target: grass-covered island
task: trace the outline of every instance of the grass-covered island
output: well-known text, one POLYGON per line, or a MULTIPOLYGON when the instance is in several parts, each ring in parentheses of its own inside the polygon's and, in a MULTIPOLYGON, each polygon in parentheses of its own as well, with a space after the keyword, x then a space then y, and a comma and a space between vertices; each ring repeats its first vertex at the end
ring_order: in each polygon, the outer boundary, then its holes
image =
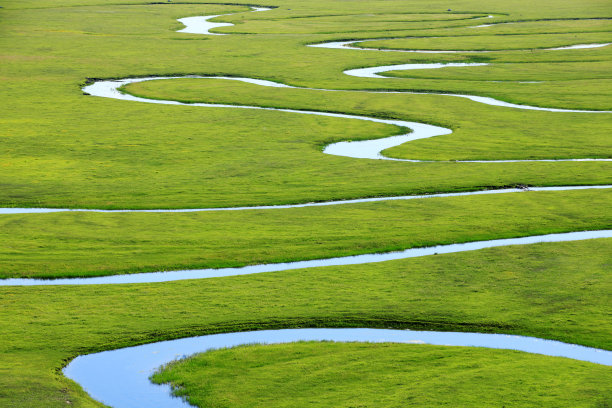
POLYGON ((596 368, 587 363, 515 352, 471 348, 388 344, 304 342, 291 344, 247 346, 207 352, 164 367, 162 371, 154 374, 151 379, 157 383, 171 383, 177 396, 185 397, 189 403, 198 407, 330 407, 483 406, 526 407, 580 407, 605 406, 607 395, 611 390, 607 380, 608 369, 600 366, 596 368))

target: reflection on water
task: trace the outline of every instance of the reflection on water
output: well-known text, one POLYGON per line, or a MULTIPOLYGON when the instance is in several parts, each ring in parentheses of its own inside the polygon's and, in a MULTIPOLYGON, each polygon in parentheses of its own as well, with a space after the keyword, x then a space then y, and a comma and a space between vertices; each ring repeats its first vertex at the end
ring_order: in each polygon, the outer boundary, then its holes
POLYGON ((191 406, 182 400, 171 397, 169 385, 155 385, 147 379, 158 367, 173 360, 196 353, 214 349, 256 343, 273 344, 301 341, 378 342, 410 343, 455 346, 469 346, 502 349, 510 349, 552 356, 558 356, 612 366, 612 352, 535 338, 510 335, 420 331, 373 329, 287 329, 211 335, 162 342, 81 356, 72 361, 64 370, 64 374, 78 383, 95 399, 116 408, 150 407, 163 408, 185 408, 191 406))
MULTIPOLYGON (((65 375, 81 384, 92 397, 112 407, 188 407, 186 403, 170 396, 169 385, 158 386, 148 382, 148 376, 161 365, 182 356, 213 349, 252 343, 280 343, 312 340, 410 343, 512 349, 553 356, 559 356, 612 366, 612 352, 533 338, 491 334, 428 332, 373 329, 293 329, 211 335, 150 344, 77 357, 64 370, 65 375)), ((358 264, 437 254, 467 251, 500 246, 612 237, 612 230, 556 234, 410 249, 405 251, 268 265, 259 265, 240 268, 212 269, 152 273, 81 279, 62 279, 50 281, 23 279, 11 279, 0 281, 0 285, 67 285, 155 282, 237 275, 324 266, 358 264)), ((363 120, 392 124, 413 129, 413 133, 379 140, 356 143, 345 142, 328 146, 326 153, 358 158, 387 159, 380 155, 380 151, 407 141, 451 133, 448 129, 418 123, 309 111, 214 104, 190 104, 190 106, 202 106, 249 109, 261 109, 363 120)), ((83 90, 94 95, 141 102, 182 105, 174 101, 149 100, 124 94, 116 89, 123 84, 161 78, 140 78, 117 81, 101 81, 87 87, 83 90)), ((427 69, 457 66, 479 66, 488 64, 404 64, 345 71, 346 74, 370 78, 384 78, 377 73, 403 69, 427 69)), ((206 20, 222 15, 182 18, 178 20, 187 27, 179 32, 215 35, 224 35, 208 31, 213 28, 233 25, 229 23, 213 23, 206 20)), ((241 208, 173 210, 182 211, 230 210, 284 208, 401 199, 423 198, 425 196, 412 196, 354 200, 339 202, 241 208)), ((491 105, 557 112, 585 112, 581 111, 542 108, 511 104, 488 98, 465 95, 452 95, 491 105)), ((68 211, 105 211, 101 210, 33 209, 2 209, 3 214, 68 211)), ((515 192, 519 189, 432 195, 436 197, 515 192)), ((288 87, 274 82, 244 78, 223 78, 243 81, 265 86, 288 87)), ((312 45, 321 48, 348 48, 354 41, 312 45)), ((609 44, 583 44, 550 49, 555 50, 592 48, 609 44)), ((593 187, 561 187, 548 189, 607 188, 611 186, 593 187)), ((252 7, 253 11, 270 10, 262 7, 252 7)), ((422 52, 461 52, 457 51, 417 51, 422 52)), ((169 210, 141 210, 151 212, 169 210)))
POLYGON ((405 64, 382 66, 354 69, 344 71, 344 74, 357 77, 370 78, 385 78, 385 77, 377 74, 384 72, 400 70, 434 69, 452 67, 462 67, 483 66, 490 65, 487 63, 430 63, 428 64, 405 64))
MULTIPOLYGON (((230 13, 228 14, 212 15, 181 18, 177 20, 186 26, 185 28, 177 31, 177 32, 184 33, 211 35, 227 35, 222 33, 213 33, 208 30, 215 28, 235 25, 231 23, 218 23, 207 21, 209 20, 218 17, 226 15, 237 14, 235 13, 230 13)), ((251 11, 262 11, 271 10, 270 8, 260 7, 251 7, 251 11)))
POLYGON ((194 279, 234 276, 270 272, 330 266, 351 265, 380 262, 432 255, 470 251, 488 248, 515 245, 521 245, 545 242, 561 242, 600 238, 612 238, 612 230, 603 230, 599 231, 587 231, 544 235, 483 241, 418 248, 413 248, 396 252, 380 253, 284 263, 253 265, 237 268, 205 269, 145 273, 86 278, 71 278, 47 280, 35 279, 10 279, 0 280, 0 286, 64 285, 118 284, 139 283, 150 283, 194 279))
POLYGON ((454 197, 478 195, 485 195, 515 193, 534 191, 566 191, 592 189, 611 189, 612 185, 601 185, 597 186, 568 186, 515 188, 452 193, 446 193, 419 195, 380 197, 347 200, 343 200, 309 203, 243 207, 196 208, 188 209, 141 209, 137 210, 129 209, 110 210, 98 209, 78 209, 56 208, 0 208, 0 214, 17 214, 40 213, 71 212, 123 213, 130 212, 142 213, 193 212, 230 211, 259 210, 267 210, 312 207, 350 204, 371 202, 418 199, 448 197, 454 197))
MULTIPOLYGON (((401 49, 379 48, 358 47, 356 44, 372 41, 379 41, 399 39, 408 39, 412 38, 421 39, 424 37, 402 37, 398 38, 377 38, 357 40, 341 41, 335 41, 306 45, 315 48, 342 49, 364 50, 368 51, 391 52, 420 53, 438 54, 445 53, 486 53, 504 51, 533 51, 533 49, 527 49, 521 50, 517 49, 509 50, 439 50, 401 49)), ((541 51, 582 49, 595 48, 608 46, 612 43, 596 43, 592 44, 579 44, 567 46, 551 48, 540 48, 541 51)), ((494 24, 486 24, 484 25, 469 27, 472 28, 490 27, 494 24)), ((422 68, 404 68, 407 69, 423 69, 428 67, 422 68)), ((437 37, 425 37, 428 38, 439 38, 437 37)), ((412 65, 419 65, 417 64, 409 64, 412 65)))
POLYGON ((229 23, 218 23, 207 21, 210 19, 228 14, 222 14, 218 15, 201 16, 182 18, 177 20, 186 26, 185 28, 177 31, 183 33, 201 34, 212 35, 227 35, 222 33, 213 33, 208 31, 214 28, 228 26, 232 26, 235 24, 229 23))

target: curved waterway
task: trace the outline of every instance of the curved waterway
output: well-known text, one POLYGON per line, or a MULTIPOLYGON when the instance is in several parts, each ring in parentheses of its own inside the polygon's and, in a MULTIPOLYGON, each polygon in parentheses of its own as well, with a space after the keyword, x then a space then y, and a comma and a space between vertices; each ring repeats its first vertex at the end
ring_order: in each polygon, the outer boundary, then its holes
MULTIPOLYGON (((245 82, 261 86, 281 88, 308 89, 324 91, 338 91, 336 90, 309 88, 298 88, 276 82, 250 78, 230 77, 184 76, 186 77, 159 77, 129 78, 118 80, 106 80, 98 81, 83 88, 83 92, 93 96, 145 103, 240 109, 253 109, 360 120, 388 124, 411 129, 411 132, 385 138, 361 141, 350 141, 334 143, 326 146, 323 152, 327 154, 353 158, 417 162, 429 162, 420 160, 390 158, 382 155, 382 151, 411 141, 438 136, 452 134, 451 130, 446 128, 422 123, 393 119, 385 119, 363 116, 317 111, 291 109, 269 108, 247 105, 237 105, 202 103, 186 103, 170 100, 151 99, 135 96, 121 92, 119 88, 132 83, 156 80, 168 80, 182 78, 211 79, 221 79, 245 82)), ((556 112, 605 113, 605 111, 588 111, 533 107, 525 105, 518 105, 496 100, 492 98, 457 94, 439 94, 465 98, 490 105, 556 112)), ((573 161, 612 161, 612 159, 586 158, 579 159, 544 159, 522 160, 462 160, 454 162, 467 163, 544 162, 573 161)), ((365 68, 352 70, 344 72, 355 76, 373 78, 382 78, 375 73, 400 69, 405 64, 372 68, 365 68)), ((385 93, 394 94, 399 92, 393 91, 375 91, 371 93, 385 93)), ((367 91, 351 91, 355 92, 369 92, 367 91)), ((411 66, 420 64, 406 64, 411 66)))
MULTIPOLYGON (((376 38, 356 40, 340 41, 334 41, 308 45, 308 47, 334 49, 345 49, 373 51, 392 52, 423 53, 435 54, 456 53, 484 53, 510 51, 531 51, 534 49, 521 49, 499 50, 426 50, 414 49, 410 50, 406 49, 387 49, 360 47, 355 45, 363 42, 413 38, 417 39, 426 38, 437 38, 435 37, 393 37, 391 38, 376 38)), ((560 47, 550 48, 544 48, 538 49, 542 51, 563 50, 582 49, 597 48, 607 46, 612 43, 595 43, 591 44, 578 44, 560 47)))
POLYGON ((357 329, 289 329, 219 334, 174 340, 80 356, 75 359, 63 370, 65 376, 77 382, 95 399, 115 408, 151 407, 162 408, 184 408, 192 406, 183 400, 172 396, 170 385, 155 385, 147 379, 161 366, 184 356, 217 349, 249 344, 276 344, 300 341, 319 341, 424 344, 447 346, 466 346, 516 350, 531 353, 568 358, 605 365, 612 365, 612 352, 537 338, 510 335, 467 333, 355 328, 357 329))
POLYGON ((612 365, 612 352, 597 349, 530 337, 494 334, 376 329, 285 329, 235 333, 218 334, 166 341, 76 357, 64 370, 64 375, 77 382, 95 399, 114 408, 150 407, 163 408, 184 408, 192 406, 183 400, 172 396, 170 386, 166 384, 158 385, 150 382, 149 377, 161 366, 184 356, 212 350, 249 344, 276 344, 300 341, 325 341, 348 342, 425 344, 444 346, 480 347, 499 349, 507 349, 551 356, 563 357, 605 365, 612 365))
POLYGON ((409 64, 402 64, 364 68, 354 69, 344 71, 344 74, 352 76, 368 78, 386 78, 383 76, 378 75, 379 73, 397 70, 406 70, 429 69, 435 69, 451 67, 464 67, 483 66, 490 65, 487 63, 437 63, 417 64, 411 63, 409 64))
MULTIPOLYGON (((511 103, 499 100, 489 97, 461 94, 426 92, 413 92, 391 91, 386 92, 374 91, 372 93, 402 93, 421 94, 440 95, 464 98, 476 102, 494 106, 518 109, 551 112, 580 113, 612 113, 612 111, 594 110, 585 110, 567 109, 542 107, 511 103)), ((353 69, 344 71, 345 74, 357 77, 366 78, 376 78, 388 79, 390 78, 378 74, 385 72, 410 69, 425 69, 464 66, 478 66, 489 65, 485 63, 460 64, 462 63, 444 64, 403 64, 353 69)), ((360 92, 369 92, 367 91, 357 91, 360 92)))
POLYGON ((592 189, 611 189, 612 185, 598 185, 590 186, 567 186, 513 188, 464 192, 400 196, 376 197, 368 198, 330 201, 294 204, 241 207, 223 207, 176 209, 116 209, 112 210, 108 209, 82 209, 60 208, 0 208, 0 214, 19 214, 73 212, 121 213, 132 212, 138 213, 195 212, 228 211, 261 210, 287 209, 292 208, 327 206, 386 201, 449 197, 458 197, 462 196, 519 193, 534 191, 566 191, 592 189))
POLYGON ((564 242, 603 238, 612 238, 612 230, 597 230, 541 235, 513 238, 482 241, 406 249, 402 251, 359 255, 283 263, 264 264, 233 268, 205 269, 183 270, 106 276, 102 277, 51 279, 16 278, 0 280, 0 286, 75 285, 116 284, 155 283, 184 280, 213 278, 302 269, 332 266, 352 265, 381 262, 433 255, 472 251, 488 248, 539 243, 564 242))
MULTIPOLYGON (((603 18, 580 18, 574 19, 570 18, 560 19, 551 19, 529 20, 507 21, 484 24, 473 26, 469 26, 466 28, 482 28, 495 26, 502 25, 508 25, 524 23, 530 23, 541 22, 543 23, 557 21, 557 22, 562 21, 573 21, 580 20, 578 21, 599 20, 609 20, 612 18, 605 17, 603 18)), ((539 32, 534 34, 540 34, 539 32)))
MULTIPOLYGON (((403 93, 422 94, 441 95, 468 99, 472 101, 489 105, 509 108, 551 112, 582 113, 612 113, 612 111, 608 111, 598 110, 600 111, 553 108, 542 107, 511 103, 499 100, 489 97, 475 96, 475 95, 427 92, 410 92, 392 91, 386 92, 374 91, 377 93, 403 93)), ((432 64, 403 64, 352 69, 344 71, 344 74, 357 77, 366 78, 376 78, 388 79, 390 78, 378 74, 385 72, 402 70, 431 69, 451 67, 482 66, 490 64, 485 63, 448 63, 446 64, 438 63, 432 64)), ((363 93, 368 91, 359 91, 363 93)), ((497 161, 501 163, 506 161, 497 161)))
MULTIPOLYGON (((235 14, 235 13, 203 16, 199 16, 182 18, 177 20, 183 24, 186 27, 176 32, 209 35, 225 35, 227 34, 210 32, 209 30, 220 27, 232 26, 235 25, 231 23, 215 22, 211 22, 208 20, 221 16, 235 14)), ((271 10, 271 8, 261 7, 251 7, 251 11, 257 12, 258 11, 264 11, 271 10)))
MULTIPOLYGON (((147 378, 160 366, 183 356, 215 349, 253 343, 273 344, 300 341, 383 342, 483 347, 514 350, 569 358, 612 366, 612 352, 535 338, 497 334, 435 332, 373 329, 291 329, 210 335, 155 343, 76 357, 64 370, 64 374, 78 383, 95 399, 116 408, 154 406, 160 408, 182 408, 190 406, 181 399, 172 397, 169 385, 153 385, 147 378)), ((612 230, 576 232, 484 241, 410 249, 393 253, 372 254, 278 264, 256 265, 238 268, 187 270, 87 278, 47 280, 27 279, 8 279, 0 281, 0 286, 47 285, 75 285, 162 282, 190 279, 197 279, 328 266, 360 264, 513 245, 522 245, 543 242, 559 242, 612 237, 612 230)), ((413 132, 374 141, 336 143, 326 147, 325 153, 358 158, 394 160, 381 155, 381 150, 413 140, 452 133, 449 129, 420 123, 314 111, 199 103, 189 105, 239 109, 257 109, 370 121, 410 128, 413 132)), ((421 196, 383 197, 376 198, 276 206, 166 210, 162 209, 144 210, 26 209, 0 208, 0 214, 8 214, 73 211, 122 212, 177 212, 291 208, 392 200, 522 192, 522 189, 506 189, 421 196)), ((99 81, 82 89, 91 95, 136 102, 180 105, 188 105, 180 102, 147 99, 121 93, 118 88, 129 83, 158 79, 173 79, 168 77, 130 78, 117 81, 99 81)), ((426 67, 413 64, 398 65, 350 70, 345 74, 369 78, 385 78, 377 74, 387 71, 401 69, 445 68, 458 64, 432 64, 426 67)), ((179 19, 187 27, 180 32, 223 35, 209 32, 212 28, 233 25, 229 23, 213 23, 208 20, 221 15, 179 19)), ((557 112, 602 112, 544 108, 511 104, 490 98, 466 95, 444 94, 496 106, 557 112)), ((536 191, 612 188, 612 186, 570 186, 529 188, 536 191)), ((223 79, 243 81, 263 86, 290 87, 283 84, 258 79, 218 77, 223 79)), ((344 48, 353 41, 312 46, 328 48, 344 48)), ((587 48, 602 45, 563 46, 555 49, 587 48)), ((262 11, 268 8, 252 7, 253 11, 262 11)), ((608 161, 612 159, 575 159, 584 160, 608 161)), ((556 160, 524 160, 529 161, 560 161, 556 160)), ((520 160, 490 161, 505 162, 520 160)))

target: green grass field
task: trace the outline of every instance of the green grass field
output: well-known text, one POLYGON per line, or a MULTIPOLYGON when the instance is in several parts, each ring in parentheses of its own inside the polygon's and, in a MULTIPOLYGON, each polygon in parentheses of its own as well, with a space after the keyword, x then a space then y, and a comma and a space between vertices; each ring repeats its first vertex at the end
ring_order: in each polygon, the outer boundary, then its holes
POLYGON ((597 373, 577 362, 518 353, 487 350, 414 345, 376 344, 301 343, 292 345, 253 346, 209 352, 169 367, 152 377, 156 383, 171 382, 176 388, 176 395, 186 395, 190 403, 196 406, 233 407, 275 406, 350 407, 462 406, 497 406, 501 400, 505 407, 589 407, 594 400, 606 405, 610 386, 605 381, 607 369, 603 368, 597 373), (255 379, 248 382, 240 381, 243 376, 255 379), (517 373, 516 377, 508 378, 507 372, 517 373), (532 397, 534 388, 538 389, 537 397, 532 397))
MULTIPOLYGON (((612 47, 551 51, 542 48, 611 41, 612 11, 608 0, 560 0, 551 5, 525 1, 368 1, 276 0, 261 5, 276 9, 254 13, 245 5, 198 1, 153 4, 143 0, 5 0, 0 9, 0 207, 140 209, 253 206, 527 186, 612 185, 612 162, 456 163, 461 160, 612 158, 612 114, 540 112, 497 107, 445 95, 371 93, 377 91, 464 93, 542 107, 612 111, 612 47), (182 79, 131 84, 124 91, 147 98, 335 112, 421 122, 452 128, 453 134, 414 141, 384 151, 388 157, 434 161, 418 163, 355 159, 322 154, 323 147, 332 142, 380 138, 402 133, 399 127, 355 120, 270 111, 145 104, 84 95, 81 87, 95 78, 189 75, 256 77, 304 89, 272 88, 219 79, 182 79), (356 78, 341 73, 353 68, 428 62, 487 62, 487 66, 386 72, 387 78, 356 78), (387 49, 495 50, 489 53, 430 54, 313 48, 307 44, 367 38, 359 47, 387 49), (180 17, 233 13, 217 20, 236 24, 214 30, 225 37, 178 33, 180 17), (473 25, 512 22, 478 29, 473 25)), ((587 241, 507 247, 371 264, 289 271, 237 277, 150 284, 71 287, 0 287, 0 407, 102 407, 62 374, 60 369, 80 354, 202 334, 274 328, 313 327, 374 327, 521 334, 612 350, 610 315, 612 238, 587 241)), ((175 269, 234 266, 390 251, 420 246, 585 230, 612 229, 611 190, 536 192, 382 202, 277 210, 183 213, 67 213, 0 215, 0 278, 96 276, 175 269)), ((610 367, 515 352, 426 346, 304 343, 271 347, 244 347, 205 354, 157 379, 174 383, 199 406, 532 406, 611 407, 610 367)))
POLYGON ((535 192, 466 197, 442 198, 275 210, 224 211, 177 214, 132 214, 128 213, 108 214, 72 213, 6 215, 0 218, 0 240, 6 244, 0 252, 1 259, 6 260, 0 277, 36 277, 43 278, 89 276, 168 270, 227 267, 335 257, 377 252, 386 252, 415 247, 585 230, 612 229, 612 191, 583 190, 570 192, 535 192))

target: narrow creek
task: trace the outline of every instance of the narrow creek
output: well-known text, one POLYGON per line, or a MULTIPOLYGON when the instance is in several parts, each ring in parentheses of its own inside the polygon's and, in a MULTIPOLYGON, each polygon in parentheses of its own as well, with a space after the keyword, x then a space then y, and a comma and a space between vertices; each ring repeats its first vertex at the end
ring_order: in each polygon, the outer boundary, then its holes
POLYGON ((233 268, 180 270, 170 271, 115 275, 98 277, 50 279, 16 278, 0 280, 0 286, 42 286, 65 285, 133 284, 140 283, 155 283, 194 279, 204 279, 301 269, 305 269, 332 266, 364 264, 419 257, 462 252, 498 247, 541 243, 577 241, 591 239, 612 238, 612 230, 596 230, 542 235, 462 243, 427 247, 413 248, 395 252, 375 253, 359 255, 282 263, 262 264, 233 268))

